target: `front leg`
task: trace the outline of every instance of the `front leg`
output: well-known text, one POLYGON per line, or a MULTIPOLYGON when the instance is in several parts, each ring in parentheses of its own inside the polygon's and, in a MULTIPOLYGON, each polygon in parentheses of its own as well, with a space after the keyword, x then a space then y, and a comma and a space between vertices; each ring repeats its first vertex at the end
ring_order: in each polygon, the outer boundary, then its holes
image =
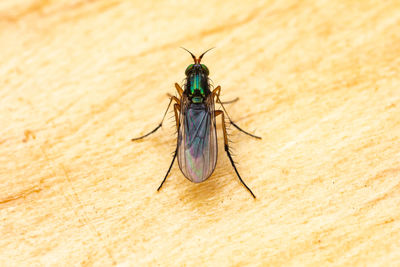
POLYGON ((132 138, 131 141, 136 141, 144 138, 154 133, 160 128, 161 128, 166 115, 168 110, 170 106, 172 101, 174 100, 178 105, 180 104, 180 100, 176 97, 171 95, 169 103, 162 119, 158 126, 154 129, 148 133, 142 136, 136 138, 132 138))

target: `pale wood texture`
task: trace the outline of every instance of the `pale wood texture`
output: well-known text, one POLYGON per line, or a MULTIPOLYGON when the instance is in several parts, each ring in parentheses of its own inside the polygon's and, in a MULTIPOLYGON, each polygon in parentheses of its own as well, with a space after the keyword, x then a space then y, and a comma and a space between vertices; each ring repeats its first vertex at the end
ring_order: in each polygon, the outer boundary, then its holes
POLYGON ((95 265, 236 266, 361 265, 400 266, 400 1, 268 1, 264 2, 224 1, 59 1, 12 0, 0 2, 0 234, 0 266, 95 265), (219 127, 219 157, 216 171, 207 182, 195 185, 184 178, 176 163, 161 192, 155 192, 170 163, 175 141, 173 118, 168 120, 161 131, 138 143, 130 143, 130 138, 146 133, 158 124, 167 105, 166 93, 174 93, 174 82, 181 82, 191 57, 178 46, 183 46, 198 54, 213 46, 218 47, 204 57, 215 85, 222 85, 222 100, 229 100, 239 95, 240 101, 227 108, 240 126, 263 137, 261 141, 247 137, 231 127, 230 131, 239 171, 258 197, 255 201, 238 181, 222 147, 222 133, 219 127))

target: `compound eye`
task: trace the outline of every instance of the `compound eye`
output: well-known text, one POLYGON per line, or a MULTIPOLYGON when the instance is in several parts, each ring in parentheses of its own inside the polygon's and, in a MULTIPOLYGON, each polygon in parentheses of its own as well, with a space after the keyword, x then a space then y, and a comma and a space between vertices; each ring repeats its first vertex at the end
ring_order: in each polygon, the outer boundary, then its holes
POLYGON ((185 71, 185 75, 188 75, 191 71, 193 68, 194 64, 190 64, 186 69, 185 71))
POLYGON ((209 75, 209 71, 206 65, 202 64, 201 65, 202 69, 205 71, 206 75, 209 75))

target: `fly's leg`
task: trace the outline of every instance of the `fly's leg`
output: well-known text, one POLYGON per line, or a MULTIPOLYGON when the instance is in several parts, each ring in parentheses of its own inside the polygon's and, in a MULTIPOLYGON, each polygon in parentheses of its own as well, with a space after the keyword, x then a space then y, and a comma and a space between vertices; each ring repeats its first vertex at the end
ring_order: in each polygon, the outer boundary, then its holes
MULTIPOLYGON (((166 180, 166 179, 168 175, 169 174, 174 162, 177 155, 177 147, 174 153, 172 161, 166 174, 162 182, 158 188, 157 191, 159 191, 163 185, 166 180)), ((180 105, 178 104, 174 104, 174 108, 175 118, 176 122, 177 130, 179 129, 179 117, 178 113, 180 109, 180 105)))
POLYGON ((212 97, 216 96, 217 99, 216 102, 221 104, 222 107, 224 112, 225 112, 229 120, 230 124, 231 124, 240 131, 252 137, 257 139, 261 139, 261 137, 254 135, 242 129, 236 124, 233 122, 226 110, 223 104, 225 103, 221 101, 219 97, 220 95, 221 88, 222 87, 218 86, 213 90, 212 95, 212 97))
POLYGON ((168 106, 161 121, 157 127, 148 133, 142 136, 136 138, 132 138, 131 141, 136 141, 144 138, 154 133, 160 128, 162 127, 162 124, 164 120, 168 110, 173 100, 179 104, 180 104, 180 100, 176 97, 175 96, 171 96, 170 99, 168 106))
MULTIPOLYGON (((183 94, 183 89, 178 85, 180 84, 175 83, 175 88, 176 88, 178 93, 180 97, 181 99, 183 94)), ((172 97, 172 95, 168 93, 167 94, 168 97, 172 97)))
POLYGON ((178 104, 174 104, 174 110, 176 125, 177 131, 179 128, 179 117, 178 112, 180 112, 180 105, 178 104))
POLYGON ((177 90, 180 97, 182 98, 183 93, 183 89, 180 87, 178 83, 175 83, 175 87, 177 90))
POLYGON ((216 110, 215 113, 215 117, 221 114, 222 126, 224 138, 224 147, 230 161, 240 181, 251 194, 255 199, 256 197, 252 191, 245 183, 242 179, 236 167, 229 150, 228 140, 226 127, 225 123, 225 119, 224 112, 221 110, 216 110))
POLYGON ((235 99, 228 101, 220 102, 223 104, 231 104, 237 102, 239 99, 239 97, 236 97, 235 99))
POLYGON ((220 91, 221 91, 221 87, 219 86, 217 86, 213 92, 212 91, 213 95, 212 97, 216 96, 217 94, 217 101, 218 99, 219 103, 224 104, 231 104, 237 102, 239 99, 239 97, 236 97, 235 99, 228 101, 221 102, 219 99, 220 91))
POLYGON ((217 100, 219 100, 220 90, 221 92, 221 88, 222 87, 218 86, 212 91, 212 97, 213 97, 217 96, 217 100))
MULTIPOLYGON (((259 139, 263 139, 259 136, 254 135, 250 133, 249 133, 246 131, 242 129, 232 121, 229 117, 230 116, 228 116, 230 123, 231 124, 240 131, 254 138, 259 139)), ((225 108, 222 106, 225 111, 226 112, 225 108)))
POLYGON ((177 154, 177 150, 175 150, 172 161, 166 174, 163 180, 157 190, 158 191, 160 190, 166 180, 167 177, 170 172, 171 169, 175 160, 177 154))

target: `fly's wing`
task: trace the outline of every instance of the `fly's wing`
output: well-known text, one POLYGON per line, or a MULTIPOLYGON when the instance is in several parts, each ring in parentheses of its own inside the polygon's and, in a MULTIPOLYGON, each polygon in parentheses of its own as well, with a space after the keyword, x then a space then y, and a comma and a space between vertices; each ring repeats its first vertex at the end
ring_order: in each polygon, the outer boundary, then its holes
POLYGON ((210 95, 203 104, 191 105, 186 96, 182 97, 181 101, 180 124, 178 136, 178 160, 179 166, 183 174, 191 181, 197 183, 204 181, 211 175, 215 168, 217 160, 217 141, 216 126, 214 112, 214 100, 212 99, 210 95))

